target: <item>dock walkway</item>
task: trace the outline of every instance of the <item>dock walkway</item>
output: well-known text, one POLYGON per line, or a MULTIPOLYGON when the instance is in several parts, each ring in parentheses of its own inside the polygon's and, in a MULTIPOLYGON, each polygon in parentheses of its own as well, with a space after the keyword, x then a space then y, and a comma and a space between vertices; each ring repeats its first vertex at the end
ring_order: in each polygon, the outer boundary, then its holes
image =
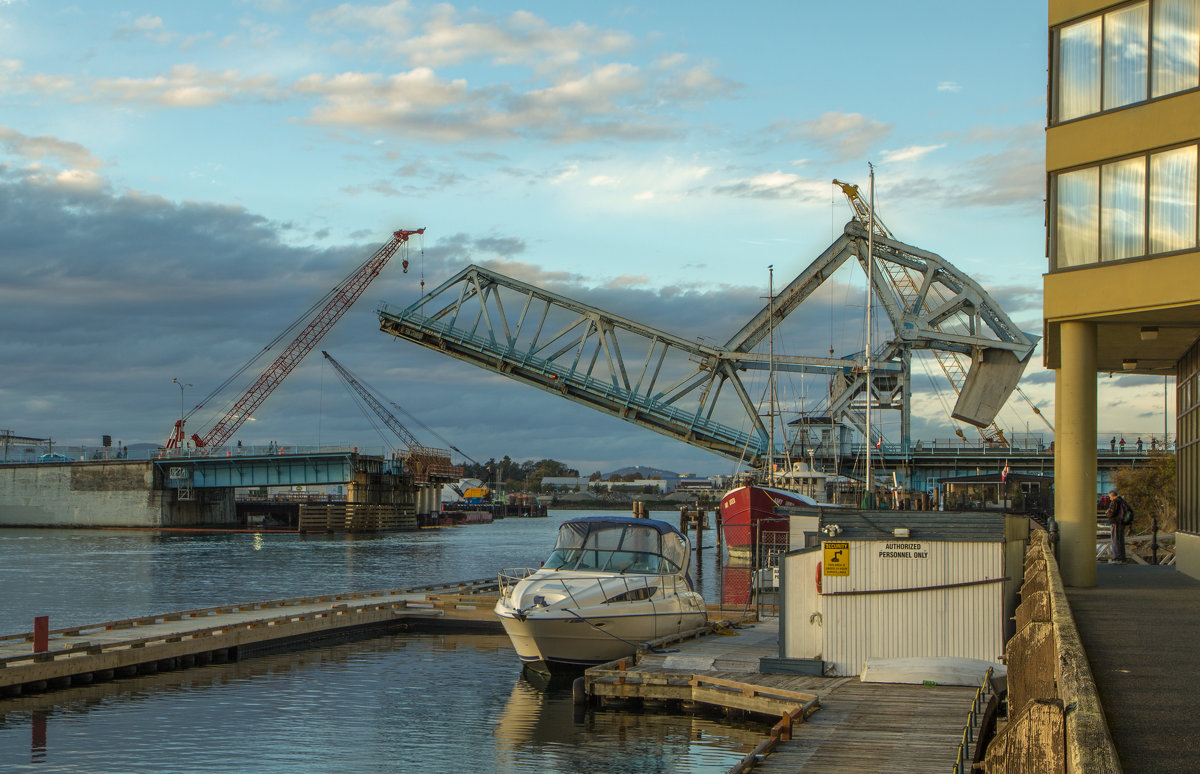
POLYGON ((1140 772, 1200 772, 1200 747, 1186 741, 1200 738, 1200 718, 1195 690, 1190 681, 1200 670, 1200 583, 1169 566, 1101 564, 1097 568, 1097 586, 1089 588, 1067 588, 1067 595, 1123 770, 1129 774, 1140 772))
MULTIPOLYGON (((879 774, 886 771, 906 774, 943 773, 952 771, 976 687, 862 683, 856 678, 761 673, 760 659, 778 655, 778 621, 768 619, 736 630, 736 636, 711 635, 678 643, 647 654, 621 671, 605 667, 587 671, 588 691, 597 696, 684 699, 684 688, 710 685, 743 686, 742 694, 762 693, 767 700, 792 696, 791 707, 806 706, 791 730, 791 739, 778 742, 771 754, 755 759, 754 772, 789 774, 802 770, 807 774, 879 774), (814 702, 805 702, 801 696, 816 697, 814 702)), ((746 708, 746 702, 728 690, 722 703, 725 707, 746 708)))
POLYGON ((275 600, 169 613, 52 630, 47 632, 45 647, 38 651, 35 632, 0 636, 0 697, 192 666, 237 659, 245 655, 398 626, 408 621, 454 620, 459 625, 498 627, 493 612, 495 583, 492 579, 417 588, 337 594, 275 600))

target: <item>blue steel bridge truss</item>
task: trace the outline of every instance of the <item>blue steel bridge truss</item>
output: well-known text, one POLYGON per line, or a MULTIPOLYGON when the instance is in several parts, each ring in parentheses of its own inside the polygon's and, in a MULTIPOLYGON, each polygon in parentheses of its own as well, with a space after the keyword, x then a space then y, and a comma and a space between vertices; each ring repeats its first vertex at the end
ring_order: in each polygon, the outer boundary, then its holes
MULTIPOLYGON (((870 251, 866 227, 851 219, 842 235, 723 346, 711 346, 651 327, 478 266, 468 266, 406 309, 384 304, 378 311, 382 331, 717 454, 761 465, 768 456, 771 434, 742 376, 769 371, 825 374, 835 385, 824 425, 847 426, 866 436, 865 408, 900 410, 904 447, 908 445, 909 364, 913 349, 939 350, 965 359, 955 392, 967 386, 978 365, 998 354, 1022 368, 1038 339, 1020 331, 979 285, 938 256, 878 234, 870 251), (866 272, 869 254, 874 257, 873 290, 892 325, 894 338, 874 350, 868 364, 862 353, 848 357, 773 356, 756 350, 778 324, 852 256, 866 272)), ((775 455, 787 439, 778 438, 775 455)))
POLYGON ((304 454, 290 454, 251 456, 180 457, 155 461, 165 486, 174 489, 317 485, 346 483, 354 481, 358 472, 381 473, 387 463, 379 457, 364 456, 350 451, 330 451, 304 454))

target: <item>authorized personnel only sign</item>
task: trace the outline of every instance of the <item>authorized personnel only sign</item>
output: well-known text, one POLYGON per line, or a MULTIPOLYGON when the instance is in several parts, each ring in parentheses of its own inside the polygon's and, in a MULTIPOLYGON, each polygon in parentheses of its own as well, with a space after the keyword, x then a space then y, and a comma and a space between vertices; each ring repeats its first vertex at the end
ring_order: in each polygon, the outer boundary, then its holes
POLYGON ((929 559, 929 552, 927 547, 921 543, 917 542, 887 542, 883 547, 878 554, 880 558, 921 559, 929 559))
POLYGON ((832 542, 828 541, 823 544, 824 551, 823 560, 823 575, 833 577, 848 577, 850 573, 849 542, 832 542))

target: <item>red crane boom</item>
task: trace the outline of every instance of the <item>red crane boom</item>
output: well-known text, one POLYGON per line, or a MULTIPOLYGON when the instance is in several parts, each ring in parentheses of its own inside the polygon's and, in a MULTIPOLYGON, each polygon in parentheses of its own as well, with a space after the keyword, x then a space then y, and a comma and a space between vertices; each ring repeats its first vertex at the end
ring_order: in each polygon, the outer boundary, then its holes
MULTIPOLYGON (((394 254, 413 235, 424 234, 425 228, 414 230, 397 230, 390 241, 332 292, 327 302, 282 353, 270 364, 224 416, 203 437, 194 433, 192 439, 197 447, 217 448, 225 444, 239 428, 357 300, 394 254)), ((167 444, 167 449, 181 445, 184 435, 183 420, 179 420, 167 444)))

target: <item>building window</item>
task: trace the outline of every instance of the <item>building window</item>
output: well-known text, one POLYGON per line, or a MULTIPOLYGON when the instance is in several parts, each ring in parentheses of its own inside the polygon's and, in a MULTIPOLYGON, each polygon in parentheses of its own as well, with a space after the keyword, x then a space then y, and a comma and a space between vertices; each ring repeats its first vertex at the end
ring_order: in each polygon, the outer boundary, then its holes
POLYGON ((1057 186, 1056 197, 1056 222, 1057 268, 1063 268, 1094 263, 1098 260, 1099 232, 1099 168, 1094 167, 1061 174, 1056 177, 1057 186))
POLYGON ((1142 0, 1053 30, 1054 47, 1051 122, 1057 123, 1200 87, 1200 0, 1142 0))
POLYGON ((1198 242, 1197 175, 1200 146, 1190 145, 1056 174, 1052 180, 1054 238, 1052 264, 1054 270, 1111 261, 1117 261, 1195 248, 1198 242))
POLYGON ((1123 106, 1146 100, 1148 91, 1149 27, 1149 4, 1144 2, 1108 13, 1103 18, 1104 24, 1103 45, 1104 57, 1102 110, 1123 106))
POLYGON ((1150 253, 1160 253, 1186 249, 1196 245, 1197 223, 1197 166, 1198 150, 1197 145, 1151 155, 1150 160, 1149 218, 1150 253))
POLYGON ((1151 56, 1153 61, 1151 95, 1157 97, 1193 88, 1200 86, 1200 0, 1157 0, 1154 5, 1152 21, 1154 32, 1151 56))
POLYGON ((1101 240, 1100 261, 1121 260, 1145 255, 1145 191, 1146 163, 1144 158, 1134 158, 1101 166, 1101 203, 1100 212, 1101 240))

